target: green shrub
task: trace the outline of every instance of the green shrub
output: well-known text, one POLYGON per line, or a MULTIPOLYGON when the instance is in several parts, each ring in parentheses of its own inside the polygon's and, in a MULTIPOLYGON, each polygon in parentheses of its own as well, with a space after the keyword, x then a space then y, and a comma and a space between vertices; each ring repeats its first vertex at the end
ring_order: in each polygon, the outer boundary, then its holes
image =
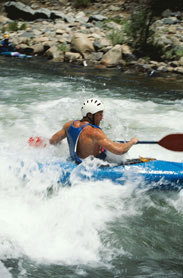
POLYGON ((12 31, 25 30, 27 26, 26 23, 22 23, 20 26, 17 22, 14 21, 7 24, 9 25, 6 27, 4 27, 0 30, 4 33, 7 31, 11 32, 12 31))
POLYGON ((147 34, 146 30, 147 26, 148 16, 146 11, 142 11, 131 15, 131 17, 129 21, 128 21, 126 25, 125 30, 129 38, 131 38, 133 46, 136 47, 137 47, 143 44, 147 41, 147 34))
POLYGON ((173 60, 175 56, 174 54, 174 50, 172 49, 170 50, 168 50, 164 52, 163 57, 167 60, 173 60))
POLYGON ((148 64, 149 63, 151 59, 148 55, 147 57, 146 55, 145 60, 148 64))
POLYGON ((17 22, 13 21, 13 22, 8 23, 8 28, 7 26, 8 31, 18 31, 19 27, 18 29, 18 25, 17 22))
POLYGON ((74 5, 76 8, 83 7, 88 7, 91 3, 91 1, 89 0, 74 0, 74 5))
POLYGON ((122 17, 111 17, 107 18, 107 19, 103 21, 104 25, 106 24, 104 23, 114 22, 118 24, 123 25, 125 24, 126 19, 125 19, 122 17))
POLYGON ((170 61, 171 60, 176 60, 181 58, 182 56, 183 58, 183 47, 181 48, 173 48, 164 52, 163 56, 165 59, 170 61))
POLYGON ((20 25, 19 30, 25 30, 27 26, 26 23, 24 23, 20 25))
POLYGON ((4 33, 6 32, 6 28, 4 26, 1 28, 1 32, 4 33))
POLYGON ((112 42, 113 46, 117 44, 123 44, 125 42, 125 38, 124 33, 121 29, 121 31, 117 31, 113 30, 108 36, 108 37, 112 42))
POLYGON ((179 58, 183 57, 183 47, 179 48, 175 50, 175 55, 179 58))
POLYGON ((29 39, 26 39, 25 41, 25 45, 26 43, 29 47, 30 43, 29 39))
POLYGON ((64 53, 68 51, 69 51, 69 46, 67 44, 63 43, 62 43, 58 45, 57 48, 58 50, 64 52, 64 53))
POLYGON ((137 12, 131 15, 131 16, 127 22, 125 23, 124 30, 129 40, 128 42, 132 47, 137 55, 147 54, 144 52, 148 51, 149 47, 152 48, 150 45, 152 42, 153 33, 150 28, 152 21, 152 16, 151 12, 147 9, 143 9, 143 10, 137 12))

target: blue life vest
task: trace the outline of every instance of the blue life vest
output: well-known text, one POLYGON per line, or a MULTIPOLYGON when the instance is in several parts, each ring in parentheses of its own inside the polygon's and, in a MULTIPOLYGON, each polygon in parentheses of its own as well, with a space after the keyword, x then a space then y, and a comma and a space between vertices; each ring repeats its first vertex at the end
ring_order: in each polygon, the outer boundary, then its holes
POLYGON ((85 126, 91 126, 95 128, 99 128, 100 130, 100 127, 90 124, 89 123, 77 128, 73 126, 73 123, 76 121, 73 121, 73 122, 70 126, 67 133, 67 139, 69 147, 70 155, 73 160, 78 164, 82 162, 82 161, 78 156, 76 150, 77 152, 77 145, 80 134, 85 126))
POLYGON ((0 47, 0 51, 2 52, 15 51, 16 51, 16 49, 12 44, 11 42, 10 44, 10 42, 6 40, 2 40, 0 44, 3 46, 0 47))

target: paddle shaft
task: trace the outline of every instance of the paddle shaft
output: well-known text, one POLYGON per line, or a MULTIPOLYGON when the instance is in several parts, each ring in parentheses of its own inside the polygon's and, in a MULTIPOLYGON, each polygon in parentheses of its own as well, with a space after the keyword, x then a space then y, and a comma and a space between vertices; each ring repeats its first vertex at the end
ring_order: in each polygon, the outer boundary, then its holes
MULTIPOLYGON (((157 141, 138 141, 137 144, 159 144, 159 142, 157 141)), ((129 141, 117 141, 120 143, 126 143, 129 141)))
MULTIPOLYGON (((179 133, 175 134, 170 134, 162 138, 161 140, 157 141, 140 141, 136 144, 157 144, 166 149, 173 151, 183 151, 183 133, 179 133)), ((45 141, 42 137, 36 136, 38 137, 30 137, 28 141, 29 145, 35 147, 46 147, 46 145, 47 145, 45 141)), ((126 143, 129 141, 117 141, 120 143, 126 143)))
MULTIPOLYGON (((136 144, 157 144, 169 150, 176 151, 183 151, 183 134, 178 133, 176 134, 170 134, 162 138, 161 140, 157 141, 140 141, 136 144)), ((125 143, 125 141, 118 141, 121 143, 125 143)))

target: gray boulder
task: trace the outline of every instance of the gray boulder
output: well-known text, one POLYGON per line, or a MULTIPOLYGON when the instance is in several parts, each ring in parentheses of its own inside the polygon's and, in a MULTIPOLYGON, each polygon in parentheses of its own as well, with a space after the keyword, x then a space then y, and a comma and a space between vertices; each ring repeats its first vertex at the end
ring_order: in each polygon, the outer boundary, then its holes
POLYGON ((50 10, 43 8, 38 9, 34 10, 31 7, 20 2, 9 1, 5 3, 4 7, 8 17, 13 20, 22 19, 28 21, 32 21, 38 19, 50 19, 51 14, 50 10))
POLYGON ((35 13, 33 9, 20 2, 9 1, 5 3, 4 7, 8 17, 14 20, 19 19, 33 20, 34 20, 34 17, 35 13))

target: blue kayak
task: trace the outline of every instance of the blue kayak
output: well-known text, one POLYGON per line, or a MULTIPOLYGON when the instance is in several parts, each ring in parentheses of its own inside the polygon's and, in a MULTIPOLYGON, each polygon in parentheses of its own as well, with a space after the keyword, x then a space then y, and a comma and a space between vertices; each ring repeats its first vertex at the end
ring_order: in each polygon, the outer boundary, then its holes
POLYGON ((7 52, 0 52, 0 55, 10 57, 26 58, 31 58, 32 56, 24 54, 22 54, 18 52, 13 52, 9 51, 7 52))
POLYGON ((146 187, 158 189, 165 190, 175 190, 183 188, 183 163, 179 162, 174 162, 158 160, 151 160, 147 162, 142 162, 138 160, 134 160, 124 165, 112 165, 108 164, 103 166, 95 167, 86 166, 84 162, 78 165, 71 161, 63 162, 56 162, 48 164, 38 163, 38 167, 43 172, 45 167, 54 166, 59 170, 59 182, 63 184, 67 184, 71 185, 74 179, 79 178, 83 181, 100 181, 109 180, 117 184, 124 185, 128 181, 137 183, 139 188, 146 187))

